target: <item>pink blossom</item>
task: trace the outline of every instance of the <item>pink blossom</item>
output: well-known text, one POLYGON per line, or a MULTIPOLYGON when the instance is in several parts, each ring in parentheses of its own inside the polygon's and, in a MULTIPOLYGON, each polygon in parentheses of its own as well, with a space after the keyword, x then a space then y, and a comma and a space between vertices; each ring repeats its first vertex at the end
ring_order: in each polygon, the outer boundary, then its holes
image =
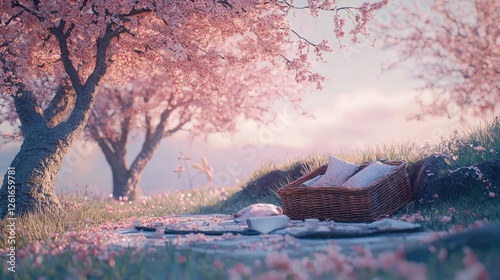
POLYGON ((43 260, 43 256, 37 256, 35 259, 35 265, 40 266, 42 264, 43 260))
POLYGON ((486 149, 482 146, 480 145, 474 148, 474 149, 479 152, 485 151, 486 149))
POLYGON ((456 275, 455 276, 455 280, 489 280, 490 278, 488 273, 484 267, 481 263, 473 263, 475 264, 469 266, 462 270, 458 271, 456 275))
POLYGON ((368 269, 368 270, 372 271, 376 269, 376 261, 371 253, 366 255, 365 256, 356 258, 354 262, 356 266, 364 269, 368 269))
POLYGON ((448 255, 448 251, 444 248, 440 249, 440 250, 438 254, 438 258, 440 261, 444 261, 447 257, 448 255))
POLYGON ((266 260, 265 260, 267 267, 275 269, 289 270, 291 265, 291 261, 287 253, 285 252, 271 252, 266 256, 266 260))
POLYGON ((494 192, 489 192, 488 196, 491 198, 494 198, 496 196, 494 192))
POLYGON ((179 163, 178 163, 176 168, 173 171, 173 172, 178 174, 178 178, 180 178, 181 173, 185 171, 185 168, 179 163))
POLYGON ((495 153, 495 148, 494 150, 493 148, 488 151, 491 153, 495 153))
POLYGON ((449 216, 442 216, 440 220, 442 221, 440 222, 446 223, 450 222, 452 218, 449 216))
POLYGON ((187 260, 185 256, 182 255, 178 257, 177 262, 180 264, 182 264, 186 262, 187 260))
POLYGON ((406 279, 413 280, 424 280, 428 279, 427 274, 427 268, 425 265, 421 264, 404 261, 400 261, 397 265, 400 275, 405 275, 406 279))
POLYGON ((398 59, 394 59, 387 68, 394 69, 412 58, 417 60, 416 65, 408 73, 423 83, 421 87, 434 92, 432 100, 430 104, 422 95, 417 101, 426 109, 418 117, 428 114, 438 115, 447 113, 451 116, 460 116, 466 114, 482 115, 486 112, 497 114, 499 97, 498 90, 498 74, 493 66, 471 69, 469 65, 483 65, 485 60, 489 61, 498 57, 498 46, 494 44, 482 46, 482 42, 495 42, 498 38, 498 34, 494 32, 485 32, 481 40, 475 39, 477 30, 487 30, 491 28, 498 29, 498 18, 490 17, 493 2, 497 8, 498 1, 474 1, 472 5, 463 5, 465 1, 441 0, 430 3, 422 1, 412 1, 413 5, 398 5, 389 12, 392 16, 390 21, 378 24, 380 29, 378 39, 384 43, 386 48, 396 50, 399 54, 398 59), (436 77, 455 76, 465 77, 466 82, 458 81, 444 83, 436 81, 436 77), (478 51, 467 54, 458 46, 467 46, 478 51), (449 36, 455 32, 457 26, 463 26, 460 31, 460 36, 449 36), (469 102, 469 98, 481 100, 479 107, 473 102, 469 102), (440 94, 443 92, 454 92, 451 95, 440 94), (474 28, 469 28, 471 21, 475 23, 474 28))
POLYGON ((244 276, 250 276, 252 273, 252 269, 249 267, 241 263, 240 263, 235 266, 227 271, 228 277, 229 280, 239 280, 243 279, 244 276))
POLYGON ((224 265, 221 260, 217 259, 213 261, 213 263, 214 267, 218 269, 222 269, 224 266, 224 265))
POLYGON ((384 252, 379 255, 378 260, 380 267, 386 271, 387 271, 392 268, 395 264, 399 262, 401 258, 396 254, 393 252, 384 252))
POLYGON ((478 261, 477 257, 471 249, 467 247, 466 246, 463 250, 465 254, 463 261, 465 267, 469 267, 477 263, 478 261))

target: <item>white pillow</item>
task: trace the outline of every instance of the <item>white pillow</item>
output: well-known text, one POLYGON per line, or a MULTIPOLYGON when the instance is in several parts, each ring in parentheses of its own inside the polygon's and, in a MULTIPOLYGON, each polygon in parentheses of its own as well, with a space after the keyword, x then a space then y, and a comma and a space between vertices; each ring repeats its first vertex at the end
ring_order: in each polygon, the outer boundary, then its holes
POLYGON ((341 186, 359 167, 360 165, 341 160, 335 157, 330 156, 328 165, 325 173, 313 186, 341 186))
POLYGON ((375 161, 357 173, 342 184, 342 186, 357 187, 364 187, 368 186, 373 182, 378 179, 387 174, 398 166, 387 165, 377 161, 375 161))

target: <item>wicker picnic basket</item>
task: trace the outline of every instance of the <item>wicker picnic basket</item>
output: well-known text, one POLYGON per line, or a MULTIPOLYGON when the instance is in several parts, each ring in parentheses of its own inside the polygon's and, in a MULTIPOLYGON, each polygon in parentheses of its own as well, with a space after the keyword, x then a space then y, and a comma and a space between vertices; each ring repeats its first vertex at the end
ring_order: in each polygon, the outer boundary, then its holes
MULTIPOLYGON (((363 188, 355 187, 331 186, 301 186, 302 183, 326 172, 327 164, 316 169, 283 187, 278 190, 279 195, 283 206, 284 214, 293 219, 298 219, 315 218, 323 220, 328 219, 340 222, 370 222, 379 219, 385 215, 392 214, 404 206, 411 202, 414 198, 406 167, 406 161, 391 161, 384 164, 398 166, 387 174, 363 188)), ((366 163, 361 165, 357 172, 369 165, 366 163)))

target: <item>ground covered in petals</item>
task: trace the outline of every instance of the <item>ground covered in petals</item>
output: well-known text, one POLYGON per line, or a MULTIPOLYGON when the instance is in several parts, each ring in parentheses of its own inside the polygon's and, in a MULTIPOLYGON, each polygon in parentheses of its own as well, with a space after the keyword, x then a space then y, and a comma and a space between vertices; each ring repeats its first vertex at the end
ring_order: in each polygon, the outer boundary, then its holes
MULTIPOLYGON (((417 279, 492 279, 498 273, 493 262, 499 258, 500 248, 470 248, 466 246, 458 249, 434 248, 430 243, 440 237, 478 227, 500 220, 499 198, 491 198, 475 205, 456 203, 437 203, 430 207, 419 206, 416 202, 392 217, 405 221, 422 224, 428 229, 436 231, 421 242, 429 249, 424 261, 408 259, 403 248, 381 252, 374 252, 363 246, 341 247, 336 240, 325 243, 323 248, 299 254, 301 248, 294 237, 278 235, 262 235, 254 242, 240 241, 234 250, 266 250, 266 254, 257 256, 237 254, 212 254, 191 249, 193 244, 207 243, 208 236, 197 234, 167 238, 160 232, 154 241, 161 246, 135 246, 142 239, 121 234, 116 230, 133 227, 133 221, 140 218, 145 225, 160 222, 167 224, 179 222, 181 218, 177 214, 160 215, 161 212, 172 210, 168 204, 183 198, 188 206, 190 201, 210 200, 212 204, 232 194, 230 190, 213 191, 207 194, 192 192, 178 192, 152 197, 144 197, 133 203, 111 200, 79 197, 75 195, 67 197, 65 214, 54 214, 44 218, 53 221, 41 226, 38 215, 22 217, 17 220, 18 230, 15 273, 8 271, 8 249, 2 249, 1 256, 7 258, 0 264, 3 279, 52 279, 57 278, 82 279, 249 279, 330 279, 334 276, 340 279, 417 279), (128 243, 131 247, 115 245, 128 243), (75 202, 84 199, 82 203, 75 202)), ((217 238, 237 241, 240 236, 229 234, 217 238)), ((6 224, 2 222, 2 230, 6 231, 6 224)), ((224 220, 215 216, 215 222, 224 220)), ((187 211, 196 212, 192 208, 187 211)))

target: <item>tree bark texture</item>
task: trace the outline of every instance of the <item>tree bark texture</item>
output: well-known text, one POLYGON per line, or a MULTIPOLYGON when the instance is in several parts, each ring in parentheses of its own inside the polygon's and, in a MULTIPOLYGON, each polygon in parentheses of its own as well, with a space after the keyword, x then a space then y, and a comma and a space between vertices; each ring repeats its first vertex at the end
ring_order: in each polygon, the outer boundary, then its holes
POLYGON ((64 156, 67 152, 73 141, 63 141, 59 135, 55 134, 51 134, 49 130, 40 130, 38 133, 34 132, 26 135, 18 153, 15 157, 10 166, 16 172, 9 177, 5 175, 0 193, 0 217, 9 216, 17 216, 25 214, 29 212, 42 212, 56 210, 60 209, 60 203, 55 193, 54 186, 56 175, 61 166, 64 156), (14 182, 15 189, 15 193, 8 192, 8 186, 10 186, 8 179, 14 182))

